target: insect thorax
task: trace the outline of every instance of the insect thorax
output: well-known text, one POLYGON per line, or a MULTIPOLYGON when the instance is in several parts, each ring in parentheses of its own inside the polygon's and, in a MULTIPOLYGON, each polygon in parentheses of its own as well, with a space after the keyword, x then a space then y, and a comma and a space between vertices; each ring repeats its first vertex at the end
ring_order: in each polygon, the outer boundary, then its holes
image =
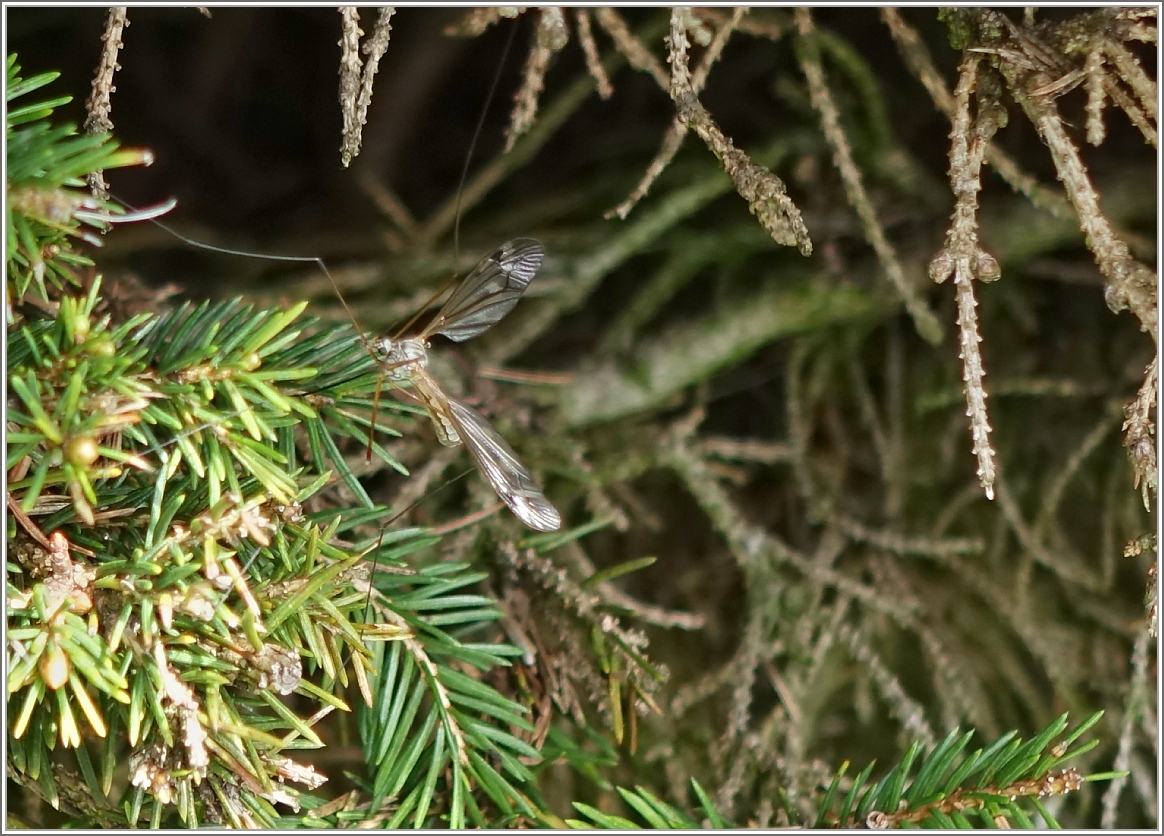
POLYGON ((389 367, 386 371, 386 376, 393 381, 407 381, 419 370, 427 366, 427 345, 423 339, 409 338, 394 340, 388 337, 381 337, 372 343, 373 350, 381 362, 389 367))

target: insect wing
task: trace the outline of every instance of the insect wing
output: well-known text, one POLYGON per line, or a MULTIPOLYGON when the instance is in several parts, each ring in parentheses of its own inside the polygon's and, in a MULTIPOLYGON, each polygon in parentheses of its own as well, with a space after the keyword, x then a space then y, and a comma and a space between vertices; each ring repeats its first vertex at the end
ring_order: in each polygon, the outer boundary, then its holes
POLYGON ((560 515, 540 490, 513 450, 494 428, 472 409, 457 399, 448 398, 448 413, 454 420, 460 437, 472 455, 479 469, 498 495, 527 527, 539 531, 556 531, 561 525, 560 515))
POLYGON ((456 342, 462 342, 478 335, 494 325, 513 309, 542 264, 545 250, 540 242, 526 237, 507 242, 481 261, 456 289, 442 307, 423 335, 441 334, 456 342))

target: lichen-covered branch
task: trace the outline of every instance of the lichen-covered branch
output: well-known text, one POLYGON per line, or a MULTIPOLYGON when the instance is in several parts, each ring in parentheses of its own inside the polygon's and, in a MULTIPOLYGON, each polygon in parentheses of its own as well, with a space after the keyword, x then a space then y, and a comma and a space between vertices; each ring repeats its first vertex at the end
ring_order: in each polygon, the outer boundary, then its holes
MULTIPOLYGON (((114 74, 120 67, 116 59, 123 45, 122 34, 129 23, 126 6, 115 6, 110 8, 102 38, 103 50, 92 84, 92 92, 86 104, 87 115, 84 128, 89 133, 103 133, 113 130, 111 115, 112 106, 111 97, 116 88, 113 83, 114 74)), ((108 188, 100 169, 89 173, 88 180, 90 189, 96 198, 104 200, 108 197, 108 188)))
POLYGON ((778 244, 797 247, 803 256, 812 254, 812 242, 799 211, 787 193, 783 182, 769 170, 757 164, 726 136, 697 97, 688 63, 689 40, 687 35, 686 16, 679 10, 674 10, 668 39, 671 68, 670 94, 676 105, 679 118, 696 133, 721 161, 736 190, 747 202, 752 213, 778 244))
MULTIPOLYGON (((670 163, 681 146, 686 133, 686 124, 677 116, 665 134, 659 150, 631 195, 621 204, 608 212, 607 217, 616 216, 624 220, 632 209, 648 192, 652 184, 670 163)), ((716 31, 691 78, 691 90, 697 95, 702 91, 712 67, 719 58, 734 32, 740 24, 748 10, 744 8, 736 8, 716 31)), ((662 79, 662 70, 660 66, 657 71, 662 79)), ((666 91, 670 85, 663 83, 663 87, 666 91)), ((639 44, 638 49, 645 51, 639 44)))
POLYGON ((395 11, 393 7, 381 8, 372 34, 369 40, 361 46, 360 39, 363 33, 359 26, 359 14, 356 7, 341 7, 342 26, 340 70, 340 100, 343 122, 341 152, 341 161, 346 168, 359 153, 362 142, 362 131, 372 96, 374 79, 381 59, 389 44, 392 28, 390 21, 395 11), (363 63, 359 56, 361 50, 368 58, 363 63))
POLYGON ((863 184, 862 175, 853 158, 849 142, 840 122, 840 114, 826 81, 818 50, 813 40, 816 31, 811 12, 801 6, 793 13, 800 34, 796 44, 801 68, 805 75, 813 108, 820 117, 823 133, 833 153, 833 161, 841 176, 849 202, 861 221, 866 239, 873 248, 887 276, 900 296, 920 335, 933 345, 939 343, 943 335, 943 328, 916 288, 909 285, 895 249, 887 238, 863 184))
POLYGON ((978 347, 980 342, 972 280, 993 281, 1000 276, 998 261, 978 245, 977 212, 982 160, 991 138, 1005 120, 1005 111, 998 105, 991 87, 978 91, 978 116, 971 118, 971 98, 979 84, 979 55, 970 54, 964 59, 955 96, 956 112, 951 131, 950 174, 951 188, 956 200, 952 222, 943 247, 930 263, 930 276, 939 283, 954 275, 958 317, 960 352, 973 448, 978 461, 978 477, 987 497, 992 499, 995 475, 994 452, 989 442, 990 424, 987 411, 982 358, 978 347))
POLYGON ((506 132, 505 152, 512 150, 518 138, 528 131, 535 121, 540 97, 550 62, 554 55, 566 46, 569 34, 561 7, 545 7, 538 10, 537 25, 523 71, 521 87, 515 95, 510 124, 506 132))

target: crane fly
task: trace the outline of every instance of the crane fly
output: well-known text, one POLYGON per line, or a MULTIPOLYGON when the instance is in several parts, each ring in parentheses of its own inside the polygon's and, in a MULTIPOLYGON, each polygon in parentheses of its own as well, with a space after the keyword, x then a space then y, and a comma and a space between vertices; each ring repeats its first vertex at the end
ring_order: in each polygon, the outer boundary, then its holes
POLYGON ((440 442, 446 446, 465 445, 482 475, 514 514, 530 529, 547 532, 559 529, 561 517, 542 492, 510 446, 485 419, 465 403, 447 394, 428 370, 429 337, 440 334, 458 343, 487 331, 513 309, 542 264, 545 250, 539 241, 523 237, 505 243, 478 263, 447 299, 431 322, 413 337, 381 337, 371 342, 370 350, 391 383, 411 393, 428 411, 440 442))
MULTIPOLYGON (((479 262, 447 299, 431 322, 414 337, 382 337, 365 344, 391 383, 412 394, 423 404, 432 419, 439 441, 447 447, 464 443, 478 467, 496 493, 525 525, 537 531, 556 531, 562 520, 507 442, 483 417, 463 402, 447 394, 427 369, 429 337, 438 334, 460 343, 483 333, 511 312, 543 263, 544 249, 539 241, 527 237, 508 241, 479 262)), ((317 257, 275 256, 239 251, 198 242, 161 223, 154 217, 152 222, 186 244, 211 251, 271 260, 316 263, 327 277, 356 328, 359 324, 323 261, 317 257)), ((375 414, 369 431, 374 432, 375 414)))

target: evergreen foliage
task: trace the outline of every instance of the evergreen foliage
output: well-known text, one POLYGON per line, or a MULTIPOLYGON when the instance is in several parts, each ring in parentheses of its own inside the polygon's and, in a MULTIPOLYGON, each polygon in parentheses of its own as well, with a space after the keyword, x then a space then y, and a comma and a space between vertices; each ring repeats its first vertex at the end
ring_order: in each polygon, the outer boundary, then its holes
MULTIPOLYGON (((514 648, 465 638, 500 615, 489 598, 463 591, 482 578, 465 566, 441 564, 413 571, 401 559, 434 541, 424 530, 408 529, 373 536, 343 549, 333 544, 385 513, 370 504, 338 441, 366 438, 377 368, 350 327, 321 328, 296 307, 264 311, 237 300, 139 314, 119 324, 103 309, 100 278, 81 271, 87 262, 68 247, 90 222, 114 215, 117 206, 76 192, 88 170, 140 161, 145 155, 120 150, 108 136, 80 137, 47 121, 58 101, 9 110, 9 155, 25 198, 9 203, 9 343, 8 684, 10 773, 74 819, 106 826, 218 823, 275 826, 278 802, 296 808, 326 779, 293 755, 325 744, 314 726, 334 710, 349 710, 340 689, 352 682, 375 709, 361 716, 376 802, 400 798, 394 821, 486 824, 481 807, 490 801, 509 815, 537 816, 525 759, 537 752, 508 731, 528 727, 521 707, 469 673, 506 664, 514 648), (357 507, 304 514, 303 506, 338 480, 352 492, 357 507), (390 573, 373 598, 375 625, 363 625, 371 559, 390 573)), ((10 60, 9 101, 50 81, 47 75, 22 84, 10 60)), ((391 434, 394 411, 384 407, 376 431, 391 434)), ((378 444, 378 455, 400 468, 378 444)))
MULTIPOLYGON (((372 409, 381 371, 353 329, 305 317, 305 302, 281 310, 229 299, 125 315, 77 241, 99 246, 98 232, 123 211, 84 190, 89 172, 148 162, 149 155, 50 121, 63 99, 24 104, 54 76, 21 80, 14 56, 8 62, 7 322, 8 376, 7 658, 9 775, 78 826, 395 827, 719 828, 779 824, 827 827, 1058 827, 1044 799, 1117 774, 1086 775, 1067 765, 1096 745, 1082 742, 1102 711, 1070 729, 1066 713, 1028 741, 1006 733, 971 751, 975 731, 954 730, 932 747, 917 742, 886 768, 829 768, 810 798, 794 803, 791 779, 768 802, 768 814, 724 812, 716 791, 691 778, 689 798, 661 798, 656 788, 617 786, 637 756, 637 717, 652 710, 668 670, 646 654, 646 637, 619 621, 634 611, 592 591, 655 561, 636 558, 577 580, 550 559, 611 522, 602 518, 569 530, 498 543, 496 573, 516 575, 557 602, 545 620, 560 631, 527 648, 505 624, 515 606, 489 593, 506 584, 478 566, 432 558, 439 535, 421 528, 384 528, 389 511, 372 503, 360 479, 365 444, 391 469, 407 471, 377 439, 399 434, 416 410, 389 400, 372 409), (362 773, 342 775, 311 764, 323 747, 352 745, 358 737, 362 773), (547 800, 551 764, 565 767, 574 798, 574 817, 562 819, 547 800)), ((747 567, 753 596, 765 588, 815 635, 849 630, 805 615, 779 546, 737 522, 717 486, 677 435, 647 454, 628 442, 608 468, 624 474, 661 466, 680 473, 703 508, 724 509, 718 525, 734 549, 766 558, 747 567)), ((628 336, 675 292, 663 284, 623 320, 628 336)), ((671 222, 649 217, 624 233, 625 258, 671 222)), ((743 745, 753 682, 744 675, 732 698, 743 745)), ((730 187, 718 171, 684 188, 718 195, 730 187)), ((679 285, 695 274, 686 264, 700 240, 673 258, 679 285)), ((870 103, 877 142, 889 143, 886 115, 870 103)), ((897 684, 872 651, 863 661, 883 683, 897 684)), ((780 645, 762 630, 756 625, 751 653, 780 645)), ((577 409, 597 409, 601 399, 582 394, 577 409)), ((870 618, 905 618, 886 604, 870 618)), ((850 594, 838 569, 826 583, 850 594)), ((593 283, 611 266, 592 259, 593 283)), ((877 306, 860 295, 858 320, 877 306)), ((896 708, 906 714, 915 706, 904 693, 896 708)))

